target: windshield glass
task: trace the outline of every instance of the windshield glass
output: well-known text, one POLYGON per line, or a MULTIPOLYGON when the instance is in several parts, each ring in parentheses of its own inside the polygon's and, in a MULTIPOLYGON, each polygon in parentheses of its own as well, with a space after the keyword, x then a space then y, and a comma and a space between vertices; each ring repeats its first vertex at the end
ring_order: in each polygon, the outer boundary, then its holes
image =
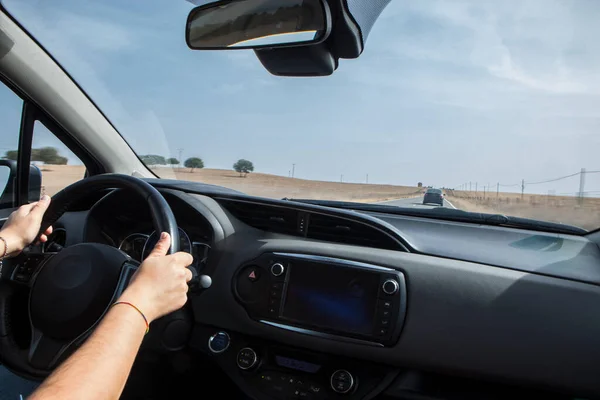
POLYGON ((150 169, 158 176, 221 185, 253 195, 277 198, 325 199, 384 204, 401 207, 445 207, 518 216, 565 223, 592 229, 600 228, 600 41, 600 2, 590 1, 391 1, 375 24, 359 59, 341 61, 333 76, 317 78, 282 78, 268 74, 251 50, 193 51, 186 46, 184 34, 187 15, 195 5, 185 0, 109 1, 55 0, 3 0, 4 6, 63 66, 99 106, 150 169), (443 204, 422 204, 427 186, 443 189, 443 204))

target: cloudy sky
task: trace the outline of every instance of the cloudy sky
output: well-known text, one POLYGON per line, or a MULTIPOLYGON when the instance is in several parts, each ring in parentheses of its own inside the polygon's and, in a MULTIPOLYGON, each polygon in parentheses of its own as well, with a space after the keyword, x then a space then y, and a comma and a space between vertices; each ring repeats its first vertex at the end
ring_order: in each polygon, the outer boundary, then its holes
MULTIPOLYGON (((324 78, 280 78, 269 75, 251 51, 189 51, 184 42, 185 19, 193 5, 184 0, 121 0, 99 1, 77 0, 2 0, 5 5, 64 66, 100 106, 138 154, 153 153, 175 157, 183 147, 183 157, 200 156, 208 168, 229 168, 239 157, 254 161, 257 171, 287 176, 293 162, 299 178, 340 181, 364 182, 367 173, 371 183, 414 184, 419 181, 436 186, 454 187, 469 181, 487 185, 535 182, 572 174, 583 168, 600 171, 600 23, 600 1, 482 1, 392 0, 372 30, 362 56, 356 60, 341 60, 335 75, 324 78)), ((578 176, 560 181, 526 187, 528 192, 576 193, 580 184, 578 176)), ((586 190, 600 194, 600 174, 588 174, 586 190)), ((0 118, 9 109, 4 90, 0 92, 0 118)), ((10 146, 2 135, 0 149, 10 146)))

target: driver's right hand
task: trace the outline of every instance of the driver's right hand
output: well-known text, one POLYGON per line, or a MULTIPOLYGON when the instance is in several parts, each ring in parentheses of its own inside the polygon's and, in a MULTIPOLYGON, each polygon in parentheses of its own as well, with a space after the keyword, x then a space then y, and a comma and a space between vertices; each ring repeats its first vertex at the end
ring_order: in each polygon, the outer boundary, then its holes
POLYGON ((143 262, 133 277, 129 285, 117 301, 132 303, 143 312, 149 323, 156 319, 181 308, 187 301, 188 282, 192 279, 192 273, 187 267, 192 264, 193 258, 189 253, 179 252, 171 255, 167 255, 170 244, 170 235, 164 231, 153 250, 143 262))

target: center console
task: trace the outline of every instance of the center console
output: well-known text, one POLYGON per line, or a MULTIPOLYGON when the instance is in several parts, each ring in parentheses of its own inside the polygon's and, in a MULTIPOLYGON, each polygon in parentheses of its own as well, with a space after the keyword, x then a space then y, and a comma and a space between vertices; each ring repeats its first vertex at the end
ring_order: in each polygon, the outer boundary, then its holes
POLYGON ((374 346, 392 346, 397 342, 406 312, 406 288, 404 276, 401 272, 390 268, 346 260, 312 255, 283 253, 266 253, 240 267, 234 279, 233 290, 237 299, 252 319, 272 326, 305 334, 374 346))
POLYGON ((212 357, 242 391, 253 399, 270 399, 281 400, 298 399, 311 400, 342 399, 346 400, 370 398, 382 392, 396 377, 399 372, 392 368, 339 356, 331 356, 279 344, 207 326, 195 326, 191 347, 206 353, 212 357))

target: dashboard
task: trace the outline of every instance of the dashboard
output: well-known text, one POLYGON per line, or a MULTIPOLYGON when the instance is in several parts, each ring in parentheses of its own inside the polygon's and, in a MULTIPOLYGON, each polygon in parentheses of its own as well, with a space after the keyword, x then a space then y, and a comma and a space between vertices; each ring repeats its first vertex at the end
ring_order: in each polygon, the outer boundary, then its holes
MULTIPOLYGON (((180 228, 181 248, 190 250, 201 273, 211 278, 212 286, 191 291, 185 314, 177 318, 178 335, 172 334, 174 324, 150 331, 165 333, 156 343, 181 340, 171 347, 211 358, 246 393, 254 399, 323 398, 363 399, 368 398, 496 398, 536 396, 547 398, 600 397, 596 363, 600 358, 600 322, 596 311, 600 306, 600 250, 593 238, 429 220, 403 216, 349 211, 287 201, 257 198, 220 188, 191 183, 149 180, 163 195, 174 212, 180 228)), ((66 246, 82 241, 100 242, 120 248, 139 261, 153 244, 151 217, 146 206, 119 190, 102 197, 88 210, 65 214, 57 226, 67 231, 66 246)))

